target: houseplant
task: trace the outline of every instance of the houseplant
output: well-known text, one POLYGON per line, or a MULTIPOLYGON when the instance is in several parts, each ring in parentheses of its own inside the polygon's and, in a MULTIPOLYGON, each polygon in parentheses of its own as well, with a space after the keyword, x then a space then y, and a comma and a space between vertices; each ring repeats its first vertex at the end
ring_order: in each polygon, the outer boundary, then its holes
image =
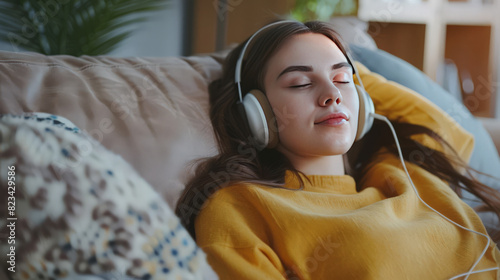
POLYGON ((342 15, 345 16, 355 16, 357 12, 358 2, 357 0, 296 0, 294 7, 291 12, 291 17, 299 21, 316 20, 328 21, 332 16, 342 15))
POLYGON ((84 55, 101 55, 106 54, 113 50, 132 33, 134 24, 146 20, 145 13, 160 9, 165 8, 168 0, 50 0, 46 1, 32 0, 0 0, 0 39, 12 45, 15 50, 24 50, 36 52, 48 55, 65 54, 77 56, 84 55))

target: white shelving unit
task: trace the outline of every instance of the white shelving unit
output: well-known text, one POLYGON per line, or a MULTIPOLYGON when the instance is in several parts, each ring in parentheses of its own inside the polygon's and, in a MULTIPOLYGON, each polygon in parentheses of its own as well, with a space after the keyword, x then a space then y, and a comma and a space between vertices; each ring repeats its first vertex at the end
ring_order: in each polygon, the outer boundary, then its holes
POLYGON ((492 73, 492 90, 496 90, 496 105, 492 103, 493 111, 497 119, 500 117, 500 0, 471 0, 464 2, 450 2, 446 0, 429 0, 425 1, 415 0, 359 0, 359 4, 358 17, 365 21, 404 23, 425 24, 426 26, 423 69, 428 76, 435 80, 440 65, 444 60, 446 33, 446 25, 469 25, 480 26, 482 25, 491 26, 490 47, 489 72, 492 73))

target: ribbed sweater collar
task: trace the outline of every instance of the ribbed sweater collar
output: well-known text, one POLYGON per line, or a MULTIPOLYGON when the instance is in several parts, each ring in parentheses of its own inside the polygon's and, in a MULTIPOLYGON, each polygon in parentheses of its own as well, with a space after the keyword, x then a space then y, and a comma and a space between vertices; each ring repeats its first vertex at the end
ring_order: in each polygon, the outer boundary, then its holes
MULTIPOLYGON (((351 194, 357 193, 355 181, 353 177, 349 175, 309 175, 305 176, 301 175, 304 185, 304 190, 312 191, 316 191, 320 190, 338 193, 351 194)), ((287 171, 285 177, 285 185, 290 188, 298 189, 300 186, 300 181, 291 171, 287 171)))

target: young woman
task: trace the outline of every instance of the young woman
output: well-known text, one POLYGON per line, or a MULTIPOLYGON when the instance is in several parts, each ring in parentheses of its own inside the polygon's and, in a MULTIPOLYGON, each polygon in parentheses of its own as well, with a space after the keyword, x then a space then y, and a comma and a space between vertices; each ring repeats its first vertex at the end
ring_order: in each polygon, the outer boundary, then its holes
POLYGON ((459 198, 460 189, 465 188, 482 199, 488 209, 500 214, 500 198, 499 193, 462 174, 469 171, 465 163, 473 149, 473 138, 441 110, 417 94, 399 85, 389 82, 358 64, 358 72, 375 105, 376 112, 391 120, 397 131, 409 173, 419 194, 413 188, 400 162, 393 139, 387 124, 376 120, 367 135, 357 142, 358 128, 366 119, 358 114, 368 105, 360 103, 353 76, 354 68, 338 35, 325 23, 284 21, 267 26, 254 35, 245 51, 243 43, 230 53, 224 65, 223 76, 210 85, 210 115, 221 154, 201 162, 178 203, 176 213, 202 249, 207 253, 209 262, 222 279, 449 279, 471 270, 484 272, 470 274, 469 279, 499 279, 500 254, 494 242, 490 242, 486 231, 478 215, 459 198), (250 91, 262 103, 268 101, 271 110, 264 110, 270 127, 268 144, 263 143, 247 123, 252 116, 242 112, 238 86, 245 97, 250 91), (454 224, 447 219, 484 235, 476 234, 454 224), (264 97, 260 97, 254 90, 262 92, 264 97), (243 55, 242 65, 237 61, 243 55))

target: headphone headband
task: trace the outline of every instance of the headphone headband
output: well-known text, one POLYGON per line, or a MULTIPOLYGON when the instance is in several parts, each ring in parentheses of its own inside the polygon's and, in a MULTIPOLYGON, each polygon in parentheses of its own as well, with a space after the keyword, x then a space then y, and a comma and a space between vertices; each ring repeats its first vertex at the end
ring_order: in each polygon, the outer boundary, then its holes
POLYGON ((282 20, 284 21, 279 21, 271 23, 263 27, 258 30, 248 39, 243 48, 238 59, 236 64, 235 75, 235 82, 237 85, 239 96, 240 103, 244 101, 243 100, 241 88, 241 76, 242 64, 244 56, 245 56, 246 50, 253 38, 262 31, 272 26, 273 26, 284 23, 298 23, 298 21, 290 20, 282 20))

